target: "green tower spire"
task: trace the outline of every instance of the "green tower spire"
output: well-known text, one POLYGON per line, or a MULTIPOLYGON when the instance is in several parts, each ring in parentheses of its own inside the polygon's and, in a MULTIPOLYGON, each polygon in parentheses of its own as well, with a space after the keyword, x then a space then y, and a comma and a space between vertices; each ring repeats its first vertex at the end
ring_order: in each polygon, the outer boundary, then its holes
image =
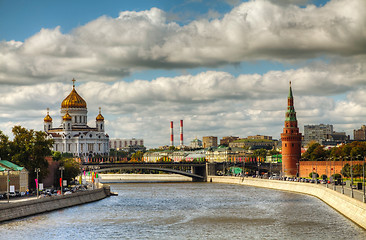
POLYGON ((297 121, 296 116, 296 114, 293 103, 293 97, 291 85, 291 80, 289 83, 289 90, 288 101, 288 105, 286 113, 286 117, 285 121, 297 121))

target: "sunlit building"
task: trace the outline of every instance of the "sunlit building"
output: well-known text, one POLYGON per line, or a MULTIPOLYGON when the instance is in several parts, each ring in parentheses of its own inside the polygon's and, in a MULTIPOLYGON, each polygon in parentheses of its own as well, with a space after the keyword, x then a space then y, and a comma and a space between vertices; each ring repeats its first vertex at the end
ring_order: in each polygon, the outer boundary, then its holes
POLYGON ((71 153, 76 157, 88 157, 96 155, 107 155, 109 152, 109 136, 105 132, 104 118, 101 113, 101 109, 99 107, 99 113, 96 118, 95 123, 95 127, 91 127, 87 125, 87 102, 79 95, 75 89, 75 81, 73 78, 73 87, 71 93, 61 102, 61 124, 57 127, 53 127, 53 120, 49 114, 49 110, 44 120, 44 130, 47 134, 49 139, 54 139, 53 150, 63 153, 71 153))

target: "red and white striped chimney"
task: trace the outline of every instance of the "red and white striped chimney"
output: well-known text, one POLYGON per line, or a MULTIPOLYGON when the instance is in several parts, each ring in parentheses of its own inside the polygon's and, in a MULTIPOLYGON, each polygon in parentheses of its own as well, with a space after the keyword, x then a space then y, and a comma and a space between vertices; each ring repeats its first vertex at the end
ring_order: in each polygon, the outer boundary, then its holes
POLYGON ((170 146, 174 146, 174 142, 173 127, 173 121, 171 121, 170 126, 170 146))
POLYGON ((180 146, 183 146, 183 120, 180 120, 180 146))

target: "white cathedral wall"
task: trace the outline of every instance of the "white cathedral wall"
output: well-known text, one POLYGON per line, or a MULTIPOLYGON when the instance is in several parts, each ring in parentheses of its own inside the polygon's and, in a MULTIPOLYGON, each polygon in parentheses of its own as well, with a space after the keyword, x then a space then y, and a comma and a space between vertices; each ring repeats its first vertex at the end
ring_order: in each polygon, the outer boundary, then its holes
POLYGON ((76 137, 61 139, 54 138, 55 142, 53 148, 54 151, 58 151, 63 153, 66 152, 79 155, 82 154, 83 156, 88 155, 91 151, 95 154, 105 154, 109 153, 109 139, 103 134, 94 134, 89 132, 84 138, 76 137), (88 138, 89 134, 93 136, 88 138), (92 149, 89 148, 92 147, 92 149))
POLYGON ((61 111, 61 116, 64 116, 66 113, 67 110, 68 112, 72 118, 72 124, 82 125, 86 125, 87 123, 87 109, 85 108, 71 108, 65 109, 67 108, 62 108, 61 111), (81 123, 80 120, 80 116, 81 118, 81 123), (75 118, 76 116, 76 120, 75 118))

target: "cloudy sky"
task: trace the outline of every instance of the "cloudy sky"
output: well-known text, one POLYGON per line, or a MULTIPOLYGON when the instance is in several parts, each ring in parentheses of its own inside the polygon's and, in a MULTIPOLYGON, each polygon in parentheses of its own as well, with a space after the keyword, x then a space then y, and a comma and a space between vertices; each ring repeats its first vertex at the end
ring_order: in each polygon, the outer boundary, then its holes
POLYGON ((88 102, 89 126, 94 126, 99 106, 106 120, 106 132, 113 138, 143 138, 147 147, 154 147, 169 144, 170 120, 175 122, 175 143, 179 144, 179 120, 184 119, 184 140, 187 145, 194 137, 211 136, 226 136, 271 135, 278 140, 283 127, 287 103, 288 87, 291 80, 295 99, 295 106, 301 133, 305 124, 333 124, 336 131, 344 131, 353 138, 353 130, 366 123, 366 0, 258 0, 248 1, 232 0, 126 1, 54 1, 0 0, 0 130, 10 136, 12 126, 19 125, 38 130, 43 129, 43 121, 48 107, 55 127, 61 123, 60 104, 73 88, 71 80, 75 77, 77 91, 88 102))

